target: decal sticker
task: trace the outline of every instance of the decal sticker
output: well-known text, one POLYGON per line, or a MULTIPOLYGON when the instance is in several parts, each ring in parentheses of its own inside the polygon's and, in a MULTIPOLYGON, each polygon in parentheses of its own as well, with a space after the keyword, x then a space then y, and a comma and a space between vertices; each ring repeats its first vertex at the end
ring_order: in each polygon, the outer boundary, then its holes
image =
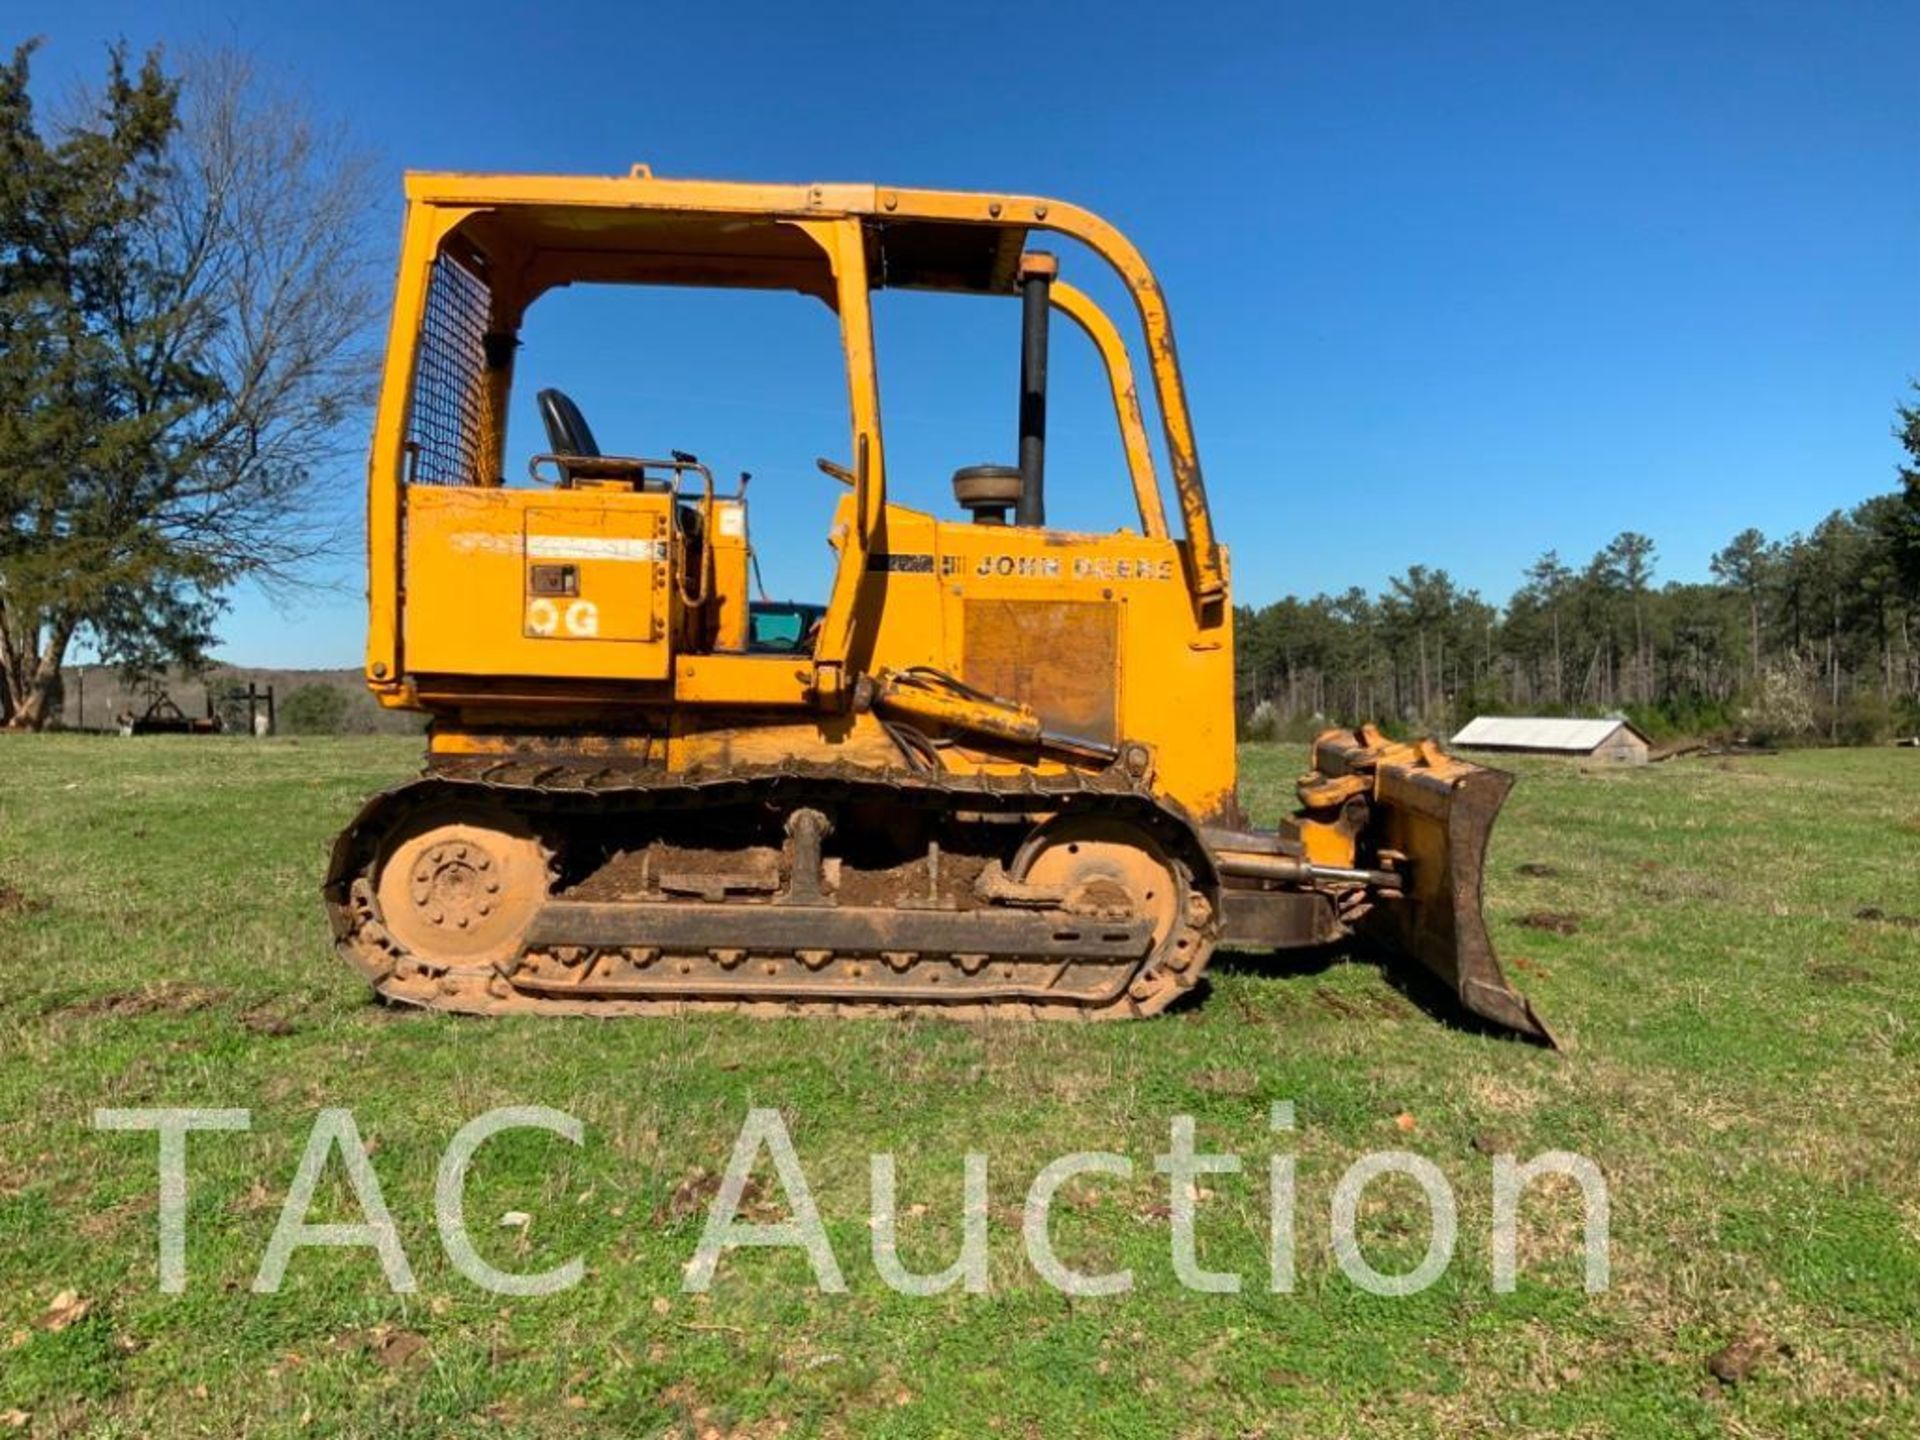
POLYGON ((517 534, 503 534, 480 531, 457 531, 448 536, 449 547, 455 552, 464 554, 489 553, 517 556, 522 553, 521 537, 517 534))
POLYGON ((576 600, 567 606, 565 614, 565 627, 569 635, 578 638, 591 638, 598 635, 598 620, 597 607, 594 602, 587 600, 576 600))
POLYGON ((1017 556, 1002 554, 996 555, 990 554, 979 557, 974 574, 983 577, 1055 578, 1061 574, 1060 560, 1053 556, 1017 556))
POLYGON ((1173 577, 1172 559, 1158 560, 1128 557, 1084 556, 1074 558, 1065 570, 1058 556, 987 554, 976 558, 973 573, 979 577, 1015 578, 1060 578, 1064 574, 1076 581, 1108 583, 1119 581, 1170 581, 1173 577))
POLYGON ((934 557, 929 553, 876 552, 869 555, 866 568, 871 573, 891 573, 932 574, 934 570, 934 557))
POLYGON ((525 550, 529 558, 564 560, 595 560, 659 562, 667 558, 665 540, 589 536, 531 535, 526 538, 525 550))
POLYGON ((1099 557, 1080 557, 1073 562, 1073 577, 1077 580, 1110 581, 1170 581, 1173 576, 1173 563, 1171 559, 1158 560, 1099 557))

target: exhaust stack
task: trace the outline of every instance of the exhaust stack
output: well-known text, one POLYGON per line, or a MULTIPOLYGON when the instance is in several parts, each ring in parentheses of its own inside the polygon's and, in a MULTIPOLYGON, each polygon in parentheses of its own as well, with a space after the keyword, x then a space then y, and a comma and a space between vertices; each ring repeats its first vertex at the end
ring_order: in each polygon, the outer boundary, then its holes
POLYGON ((1044 482, 1050 301, 1050 287, 1058 272, 1058 259, 1049 253, 1029 251, 1022 254, 1018 274, 1022 298, 1022 330, 1018 457, 1022 491, 1016 510, 1017 525, 1039 527, 1045 524, 1044 482))

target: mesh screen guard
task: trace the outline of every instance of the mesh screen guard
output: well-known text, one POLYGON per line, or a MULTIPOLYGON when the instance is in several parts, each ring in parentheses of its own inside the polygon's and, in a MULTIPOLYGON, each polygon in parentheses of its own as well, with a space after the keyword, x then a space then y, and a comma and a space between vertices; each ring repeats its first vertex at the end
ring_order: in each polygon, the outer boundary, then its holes
POLYGON ((418 345, 407 427, 408 482, 435 485, 488 485, 498 483, 499 476, 482 473, 493 428, 487 375, 486 342, 491 310, 491 288, 475 266, 452 254, 442 254, 433 262, 418 345))

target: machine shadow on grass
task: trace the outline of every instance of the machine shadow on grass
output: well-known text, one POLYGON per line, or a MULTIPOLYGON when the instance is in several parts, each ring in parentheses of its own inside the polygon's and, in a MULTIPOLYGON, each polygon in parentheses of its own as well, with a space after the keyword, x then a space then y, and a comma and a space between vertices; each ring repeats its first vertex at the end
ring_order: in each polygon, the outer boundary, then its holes
MULTIPOLYGON (((1184 1013, 1211 1003, 1212 979, 1219 976, 1242 976, 1264 980, 1286 980, 1318 977, 1347 964, 1374 969, 1397 995, 1425 1017, 1464 1034, 1517 1041, 1547 1051, 1554 1046, 1534 1036, 1521 1034, 1467 1010, 1454 993, 1428 972, 1397 963, 1393 952, 1359 939, 1314 947, 1283 950, 1225 947, 1214 953, 1207 974, 1172 1013, 1184 1013)), ((1392 1013, 1381 1006, 1353 1002, 1320 989, 1313 994, 1323 1007, 1351 1018, 1392 1013)))

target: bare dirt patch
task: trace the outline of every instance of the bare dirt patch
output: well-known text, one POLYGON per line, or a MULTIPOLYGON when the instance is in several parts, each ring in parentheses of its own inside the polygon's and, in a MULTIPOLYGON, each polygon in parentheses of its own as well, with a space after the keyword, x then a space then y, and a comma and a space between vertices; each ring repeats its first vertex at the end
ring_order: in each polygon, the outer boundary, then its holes
POLYGON ((132 990, 115 991, 63 1007, 56 1013, 84 1017, 134 1017, 161 1013, 175 1015, 193 1014, 215 1006, 229 998, 232 992, 221 988, 174 982, 163 982, 132 990))
MULTIPOLYGON (((1532 1113, 1540 1101, 1540 1094, 1529 1086, 1519 1083, 1512 1077, 1494 1074, 1476 1075, 1468 1081, 1468 1091, 1478 1109, 1497 1116, 1523 1116, 1532 1113)), ((1499 1127, 1489 1127, 1497 1135, 1499 1127)))
POLYGON ((1873 978, 1872 972, 1861 966, 1845 964, 1815 964, 1808 969, 1810 977, 1823 983, 1840 985, 1864 982, 1873 978))
MULTIPOLYGON (((364 1330, 349 1330, 325 1339, 318 1348, 326 1352, 363 1355, 384 1369, 396 1370, 421 1366, 430 1361, 431 1355, 426 1336, 382 1322, 364 1330)), ((300 1353, 289 1351, 267 1373, 274 1374, 306 1365, 309 1359, 300 1353)))
POLYGON ((1887 912, 1876 906, 1864 906, 1854 911, 1854 918, 1865 922, 1883 924, 1910 929, 1920 929, 1920 916, 1887 912))
POLYGON ((1322 985, 1312 992, 1313 1004, 1336 1016, 1355 1019, 1370 1018, 1403 1019, 1410 1014, 1411 1006, 1395 994, 1375 994, 1360 996, 1347 996, 1322 985))
MULTIPOLYGON (((720 1190, 723 1180, 722 1174, 697 1167, 678 1183, 666 1201, 655 1209, 654 1224, 676 1223, 707 1211, 720 1190)), ((750 1218, 761 1219, 778 1208, 766 1201, 764 1185, 756 1178, 749 1176, 742 1191, 740 1210, 750 1218)))
POLYGON ((75 1232, 90 1242, 103 1242, 115 1236, 137 1216, 150 1208, 143 1198, 131 1198, 106 1207, 90 1209, 75 1222, 75 1232))
POLYGON ((11 885, 0 884, 0 918, 38 914, 51 908, 51 902, 43 897, 31 896, 11 885))
POLYGON ((423 1336, 410 1331, 396 1330, 375 1337, 369 1347, 374 1360, 384 1368, 395 1369, 417 1362, 424 1363, 428 1357, 426 1352, 427 1342, 423 1336))
POLYGON ((1659 902, 1677 901, 1686 903, 1731 899, 1732 892, 1724 880, 1687 869, 1666 867, 1656 862, 1642 862, 1638 867, 1648 878, 1635 887, 1639 893, 1659 902))
POLYGON ((258 1007, 241 1013, 238 1019, 242 1027, 254 1034, 274 1038, 280 1038, 296 1034, 299 1028, 293 1018, 267 1007, 258 1007))
POLYGON ((1535 910, 1522 915, 1516 923, 1525 928, 1567 936, 1577 933, 1579 928, 1579 916, 1571 912, 1559 912, 1547 910, 1535 910))
POLYGON ((1739 1337, 1711 1355, 1706 1362, 1709 1372, 1724 1385, 1732 1386, 1746 1381, 1763 1362, 1786 1353, 1786 1348, 1765 1334, 1755 1331, 1739 1337))
POLYGON ((1256 1094, 1260 1086, 1259 1077, 1250 1071, 1240 1070, 1220 1069, 1198 1071, 1188 1077, 1189 1084, 1203 1092, 1237 1098, 1245 1098, 1256 1094))

